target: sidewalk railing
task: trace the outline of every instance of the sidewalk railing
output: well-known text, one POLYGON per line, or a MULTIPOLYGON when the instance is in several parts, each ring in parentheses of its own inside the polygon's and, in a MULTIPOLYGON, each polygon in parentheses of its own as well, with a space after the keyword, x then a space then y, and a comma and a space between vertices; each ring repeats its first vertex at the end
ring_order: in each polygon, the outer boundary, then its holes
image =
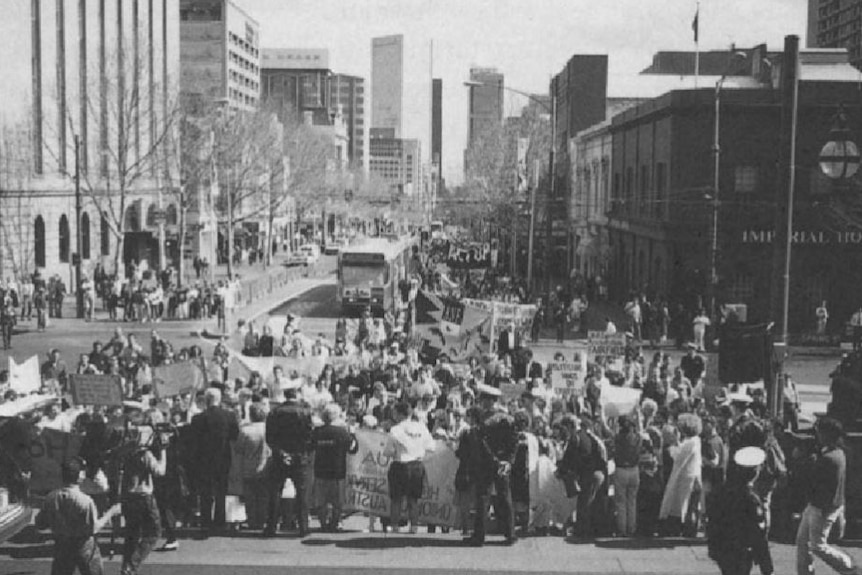
POLYGON ((241 279, 236 301, 236 308, 239 309, 252 304, 260 300, 268 297, 276 291, 299 279, 306 278, 319 278, 329 274, 331 270, 315 264, 310 266, 285 268, 281 266, 271 268, 265 275, 247 280, 241 279))

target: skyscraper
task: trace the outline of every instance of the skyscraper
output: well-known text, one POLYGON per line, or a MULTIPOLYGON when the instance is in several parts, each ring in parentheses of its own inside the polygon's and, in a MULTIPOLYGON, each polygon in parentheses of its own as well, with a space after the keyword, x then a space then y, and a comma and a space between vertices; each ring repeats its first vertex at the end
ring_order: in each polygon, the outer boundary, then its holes
POLYGON ((504 95, 504 75, 495 68, 471 68, 470 73, 470 97, 468 143, 472 143, 485 131, 491 128, 502 124, 504 95))
POLYGON ((329 67, 329 55, 327 49, 284 49, 264 48, 262 52, 261 67, 262 98, 269 105, 275 107, 281 121, 286 123, 292 119, 302 120, 307 114, 311 115, 313 125, 327 125, 331 124, 330 111, 330 78, 332 73, 329 67))
POLYGON ((365 80, 361 77, 343 74, 336 74, 330 77, 330 108, 334 111, 340 107, 348 132, 348 158, 352 165, 356 167, 364 166, 365 156, 364 138, 365 134, 365 80))
POLYGON ((851 64, 858 68, 862 65, 862 33, 859 28, 859 19, 862 12, 862 0, 808 0, 808 22, 806 43, 807 47, 832 48, 847 48, 851 64))
POLYGON ((394 138, 400 138, 402 134, 403 92, 403 35, 398 35, 372 38, 372 113, 371 124, 372 128, 387 129, 387 134, 394 138))
POLYGON ((442 157, 442 79, 434 78, 432 81, 432 97, 431 112, 432 116, 431 125, 431 159, 432 169, 437 170, 437 173, 441 173, 442 157))

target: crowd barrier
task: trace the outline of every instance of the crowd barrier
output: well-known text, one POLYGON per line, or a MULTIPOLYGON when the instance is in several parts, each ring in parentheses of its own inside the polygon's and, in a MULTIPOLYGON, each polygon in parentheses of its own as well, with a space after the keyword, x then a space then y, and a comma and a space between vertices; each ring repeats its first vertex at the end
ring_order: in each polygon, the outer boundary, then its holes
POLYGON ((272 269, 264 276, 240 281, 240 288, 237 293, 236 308, 241 308, 267 297, 292 282, 302 278, 319 278, 328 275, 332 271, 320 265, 316 264, 310 266, 292 267, 287 268, 282 266, 272 269))

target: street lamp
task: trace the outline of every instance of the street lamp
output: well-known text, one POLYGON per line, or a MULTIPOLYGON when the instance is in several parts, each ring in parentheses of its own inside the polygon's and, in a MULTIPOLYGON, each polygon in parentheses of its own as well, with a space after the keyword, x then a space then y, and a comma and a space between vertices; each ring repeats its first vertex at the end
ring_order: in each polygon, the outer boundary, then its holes
POLYGON ((743 52, 734 52, 727 64, 723 73, 715 85, 714 98, 714 129, 712 150, 714 158, 713 189, 712 198, 712 219, 710 253, 710 276, 708 288, 708 313, 710 317, 715 311, 715 303, 718 280, 717 264, 719 217, 720 200, 719 196, 720 190, 720 159, 721 155, 720 142, 720 113, 721 91, 725 80, 730 70, 731 65, 739 58, 747 58, 747 54, 743 52))
MULTIPOLYGON (((549 155, 549 173, 550 183, 547 207, 548 227, 545 269, 546 287, 550 293, 550 262, 552 229, 550 201, 555 195, 555 165, 554 158, 556 135, 556 108, 557 104, 555 90, 551 91, 550 98, 551 102, 550 106, 530 93, 502 85, 502 89, 525 97, 538 105, 550 114, 551 132, 551 139, 549 155)), ((532 185, 530 196, 530 219, 528 243, 528 253, 527 276, 531 289, 533 284, 534 251, 536 192, 537 185, 532 185)), ((471 98, 473 88, 486 86, 486 83, 471 80, 462 83, 471 90, 471 98)))

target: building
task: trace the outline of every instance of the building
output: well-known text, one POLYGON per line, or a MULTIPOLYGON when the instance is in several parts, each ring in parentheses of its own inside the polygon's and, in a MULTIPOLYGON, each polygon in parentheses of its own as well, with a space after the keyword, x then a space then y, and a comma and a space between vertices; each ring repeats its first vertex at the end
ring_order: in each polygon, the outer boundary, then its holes
MULTIPOLYGON (((716 244, 717 302, 746 303, 749 321, 770 320, 770 287, 775 283, 773 270, 775 221, 782 179, 777 166, 783 95, 780 85, 782 57, 765 66, 765 46, 747 51, 747 75, 727 77, 720 94, 720 166, 718 176, 718 204, 714 203, 713 135, 715 128, 715 77, 702 79, 706 88, 674 90, 620 113, 611 120, 612 152, 609 279, 612 298, 624 298, 631 289, 655 296, 665 296, 691 310, 704 303, 712 270, 711 245, 716 244), (713 209, 718 210, 718 230, 712 227, 713 209)), ((827 300, 830 312, 830 329, 840 332, 849 314, 861 304, 858 292, 862 267, 862 213, 858 179, 843 181, 829 180, 820 169, 819 155, 838 123, 838 111, 844 109, 851 138, 858 142, 862 136, 862 105, 858 97, 858 72, 849 65, 845 50, 802 50, 800 64, 793 247, 790 293, 790 329, 795 332, 813 331, 815 307, 827 300)))
POLYGON ((570 141, 570 155, 572 162, 572 191, 570 205, 570 216, 571 230, 574 236, 573 258, 570 264, 583 278, 593 281, 605 277, 609 256, 608 227, 607 213, 610 205, 610 176, 612 169, 612 141, 609 119, 577 133, 570 141))
POLYGON ((418 191, 421 184, 421 146, 419 140, 395 138, 388 137, 389 130, 385 130, 381 133, 372 130, 370 141, 369 173, 386 184, 390 191, 409 196, 418 191))
POLYGON ((862 67, 862 27, 860 27, 860 17, 862 17, 862 0, 808 0, 808 20, 806 46, 810 48, 846 48, 849 54, 850 63, 858 68, 862 67))
POLYGON ((442 106, 442 96, 443 86, 442 79, 434 78, 432 82, 431 117, 431 155, 430 159, 434 172, 438 174, 442 174, 442 106))
POLYGON ((272 107, 284 124, 301 120, 308 114, 312 115, 314 125, 329 125, 331 121, 331 98, 329 58, 328 49, 280 49, 264 48, 262 52, 261 67, 262 98, 266 105, 272 107))
POLYGON ((258 107, 261 95, 259 29, 259 23, 232 0, 180 0, 180 62, 181 76, 180 85, 184 103, 192 110, 198 110, 207 105, 226 103, 232 108, 242 110, 253 110, 258 107))
POLYGON ((334 74, 330 79, 330 110, 339 110, 345 123, 348 137, 347 148, 347 158, 352 166, 365 169, 366 156, 365 151, 365 136, 366 132, 365 111, 366 102, 365 85, 365 80, 361 77, 344 74, 334 74))
POLYGON ((504 106, 504 75, 495 68, 470 68, 470 79, 468 141, 468 146, 485 132, 502 125, 504 106))
POLYGON ((403 112, 403 78, 404 44, 403 35, 393 35, 372 39, 372 76, 371 80, 372 100, 372 110, 371 127, 388 129, 394 138, 402 138, 403 112))
POLYGON ((151 2, 105 1, 55 2, 24 0, 4 1, 0 30, 5 43, 0 62, 5 77, 0 92, 3 103, 0 124, 0 278, 21 277, 39 267, 44 276, 58 274, 69 288, 76 285, 74 255, 80 256, 84 272, 90 273, 98 263, 111 270, 133 259, 154 267, 159 265, 158 218, 144 217, 153 213, 166 213, 168 231, 176 227, 178 207, 158 178, 154 157, 162 157, 161 145, 173 135, 165 114, 178 99, 179 61, 179 0, 155 0, 151 2), (77 166, 81 179, 81 216, 76 218, 74 176, 77 166))

